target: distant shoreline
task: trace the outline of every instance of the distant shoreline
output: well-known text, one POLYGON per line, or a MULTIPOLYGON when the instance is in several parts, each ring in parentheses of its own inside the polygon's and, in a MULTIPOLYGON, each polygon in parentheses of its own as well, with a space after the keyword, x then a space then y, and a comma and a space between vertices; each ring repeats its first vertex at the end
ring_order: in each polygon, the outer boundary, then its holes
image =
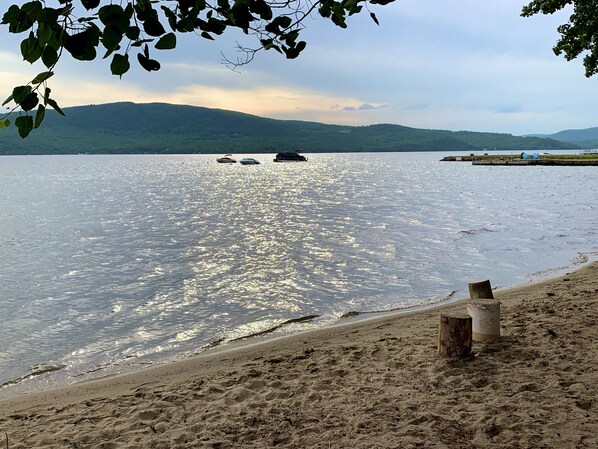
POLYGON ((551 154, 545 153, 541 154, 537 153, 528 154, 524 152, 516 155, 491 155, 487 153, 483 155, 477 155, 473 154, 467 155, 463 155, 447 156, 441 159, 441 162, 470 162, 474 165, 493 166, 598 166, 598 152, 589 152, 577 154, 551 154))

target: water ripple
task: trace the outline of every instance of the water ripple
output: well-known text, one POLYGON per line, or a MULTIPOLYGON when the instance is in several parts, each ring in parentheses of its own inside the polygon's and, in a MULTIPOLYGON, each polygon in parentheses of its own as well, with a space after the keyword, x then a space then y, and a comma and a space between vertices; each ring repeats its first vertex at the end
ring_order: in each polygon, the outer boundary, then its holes
POLYGON ((0 168, 0 253, 0 313, 5 320, 0 335, 5 350, 0 355, 0 383, 32 384, 36 378, 59 382, 187 356, 219 344, 256 334, 289 332, 331 324, 349 312, 360 313, 394 309, 442 299, 465 288, 467 281, 489 276, 497 286, 526 281, 531 274, 587 260, 598 251, 598 221, 594 204, 598 173, 593 167, 532 167, 526 170, 439 163, 437 154, 314 154, 306 164, 276 164, 260 154, 261 166, 251 167, 216 164, 212 156, 147 156, 5 157, 0 168), (31 377, 38 367, 62 367, 31 377))

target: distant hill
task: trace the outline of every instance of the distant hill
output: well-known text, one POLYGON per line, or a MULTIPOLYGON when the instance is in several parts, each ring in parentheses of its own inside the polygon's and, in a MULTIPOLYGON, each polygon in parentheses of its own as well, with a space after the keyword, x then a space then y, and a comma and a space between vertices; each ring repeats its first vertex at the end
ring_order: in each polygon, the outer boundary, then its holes
POLYGON ((66 118, 49 111, 42 127, 23 140, 18 136, 14 125, 7 129, 0 130, 0 154, 56 154, 101 153, 119 154, 130 153, 234 153, 242 152, 263 153, 300 150, 304 152, 348 152, 439 151, 456 150, 465 152, 496 150, 529 151, 568 149, 577 147, 552 139, 533 137, 520 137, 507 134, 417 129, 398 125, 345 126, 299 121, 275 120, 232 111, 157 103, 148 104, 115 103, 65 108, 66 118))
POLYGON ((549 138, 579 146, 580 148, 591 149, 598 149, 598 127, 592 127, 594 128, 564 130, 550 135, 532 135, 529 137, 534 137, 549 138))

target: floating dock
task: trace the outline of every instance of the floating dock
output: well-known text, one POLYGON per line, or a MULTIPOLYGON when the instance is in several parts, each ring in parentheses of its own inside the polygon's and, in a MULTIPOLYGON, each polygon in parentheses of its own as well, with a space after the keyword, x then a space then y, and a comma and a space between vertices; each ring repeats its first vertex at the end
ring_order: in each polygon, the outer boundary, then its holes
POLYGON ((440 161, 453 162, 470 162, 474 165, 493 166, 598 166, 598 154, 594 153, 571 154, 570 155, 554 154, 542 154, 536 159, 531 158, 523 159, 518 155, 493 155, 483 154, 485 155, 449 156, 445 157, 440 161))
POLYGON ((548 160, 539 159, 537 160, 505 160, 501 161, 485 160, 473 160, 472 165, 501 166, 574 166, 598 166, 598 159, 590 160, 548 160))

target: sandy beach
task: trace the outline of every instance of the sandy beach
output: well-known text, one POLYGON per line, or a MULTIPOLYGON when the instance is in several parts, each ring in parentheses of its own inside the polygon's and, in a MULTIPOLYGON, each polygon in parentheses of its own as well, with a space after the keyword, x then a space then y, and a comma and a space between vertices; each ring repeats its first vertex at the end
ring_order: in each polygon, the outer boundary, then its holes
POLYGON ((466 359, 442 359, 437 352, 439 313, 445 308, 465 310, 464 300, 441 308, 389 316, 282 338, 115 377, 75 385, 67 388, 7 398, 0 402, 0 448, 270 448, 597 448, 598 440, 598 263, 593 263, 562 277, 523 287, 495 291, 502 307, 501 338, 494 342, 473 344, 473 355, 466 359))

